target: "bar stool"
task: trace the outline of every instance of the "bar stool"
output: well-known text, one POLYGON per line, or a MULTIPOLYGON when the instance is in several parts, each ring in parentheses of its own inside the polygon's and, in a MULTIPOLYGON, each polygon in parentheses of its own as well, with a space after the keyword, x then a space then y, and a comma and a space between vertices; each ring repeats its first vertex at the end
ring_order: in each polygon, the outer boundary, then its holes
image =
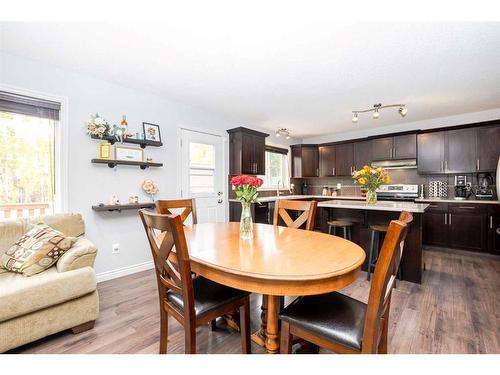
POLYGON ((336 235, 336 229, 338 228, 342 228, 343 230, 343 238, 346 239, 351 240, 352 238, 352 230, 351 230, 353 223, 348 221, 342 220, 332 220, 327 222, 328 226, 328 233, 331 234, 336 235), (333 233, 332 231, 333 228, 333 233))
MULTIPOLYGON (((369 226, 371 233, 370 249, 368 266, 367 273, 367 280, 370 281, 372 268, 374 268, 377 262, 380 249, 381 249, 385 236, 388 230, 389 226, 384 224, 375 224, 369 226)), ((398 267, 397 278, 401 280, 401 271, 398 267)), ((397 284, 395 282, 394 286, 397 284)))

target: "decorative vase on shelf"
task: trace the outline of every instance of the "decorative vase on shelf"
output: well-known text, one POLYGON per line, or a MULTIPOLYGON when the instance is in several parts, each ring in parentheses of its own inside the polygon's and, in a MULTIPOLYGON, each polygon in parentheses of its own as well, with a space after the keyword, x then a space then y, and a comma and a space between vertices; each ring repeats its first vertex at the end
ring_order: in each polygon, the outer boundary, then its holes
POLYGON ((240 224, 240 238, 245 240, 252 239, 253 237, 253 222, 251 212, 251 203, 246 202, 242 202, 242 210, 240 224))
POLYGON ((376 204, 377 202, 377 194, 375 190, 368 190, 366 194, 366 200, 367 204, 376 204))
POLYGON ((257 177, 242 175, 235 176, 231 179, 230 183, 233 187, 236 197, 242 204, 242 210, 240 224, 240 238, 244 240, 248 240, 253 238, 253 222, 251 214, 251 204, 257 202, 258 202, 258 194, 257 189, 263 184, 263 180, 257 177))

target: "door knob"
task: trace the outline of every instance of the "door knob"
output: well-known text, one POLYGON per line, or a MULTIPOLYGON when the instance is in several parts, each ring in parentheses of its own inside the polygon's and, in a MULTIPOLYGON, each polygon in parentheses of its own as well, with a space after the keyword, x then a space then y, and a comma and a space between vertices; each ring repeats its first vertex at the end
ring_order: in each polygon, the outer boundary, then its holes
POLYGON ((223 193, 219 191, 217 194, 219 196, 221 196, 223 193))
POLYGON ((222 204, 223 202, 223 200, 222 199, 218 199, 218 204, 222 204))

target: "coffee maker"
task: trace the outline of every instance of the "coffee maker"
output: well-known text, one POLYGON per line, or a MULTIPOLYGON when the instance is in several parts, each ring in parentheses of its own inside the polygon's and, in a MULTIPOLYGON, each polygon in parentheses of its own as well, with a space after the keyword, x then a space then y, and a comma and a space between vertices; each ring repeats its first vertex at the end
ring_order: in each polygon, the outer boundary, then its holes
POLYGON ((477 199, 492 199, 493 197, 493 191, 491 187, 493 184, 493 178, 490 173, 479 173, 478 176, 478 186, 475 193, 477 199))
POLYGON ((464 200, 469 198, 471 194, 471 185, 467 180, 467 176, 465 175, 456 175, 455 178, 455 184, 454 188, 455 192, 455 196, 454 199, 459 200, 464 200))

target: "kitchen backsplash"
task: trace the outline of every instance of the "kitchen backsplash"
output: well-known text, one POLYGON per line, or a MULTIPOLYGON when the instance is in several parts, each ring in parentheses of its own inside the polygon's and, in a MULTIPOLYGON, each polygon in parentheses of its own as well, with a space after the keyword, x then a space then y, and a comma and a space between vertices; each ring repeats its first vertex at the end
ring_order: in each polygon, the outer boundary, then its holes
MULTIPOLYGON (((353 184, 353 179, 348 176, 342 177, 307 178, 300 179, 292 177, 291 181, 295 186, 295 194, 301 194, 301 186, 304 181, 308 186, 308 194, 314 195, 321 194, 324 186, 332 187, 336 187, 339 182, 343 186, 339 195, 361 195, 360 186, 353 184)), ((425 197, 428 197, 429 185, 430 181, 443 181, 448 183, 448 198, 454 198, 454 191, 455 175, 424 175, 418 174, 416 169, 388 170, 391 178, 391 184, 425 184, 425 197)), ((466 174, 468 181, 470 181, 474 190, 478 184, 477 174, 466 174)), ((496 199, 495 188, 493 185, 492 188, 496 199)))

